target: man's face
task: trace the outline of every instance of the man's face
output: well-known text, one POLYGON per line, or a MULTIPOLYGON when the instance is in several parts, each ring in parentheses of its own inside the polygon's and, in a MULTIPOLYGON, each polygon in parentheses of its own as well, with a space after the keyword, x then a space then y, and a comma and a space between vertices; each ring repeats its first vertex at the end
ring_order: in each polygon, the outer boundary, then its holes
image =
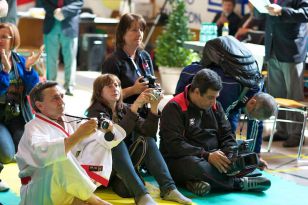
POLYGON ((199 89, 195 89, 194 91, 196 95, 196 99, 193 103, 199 107, 201 109, 209 109, 211 107, 215 104, 216 104, 216 100, 219 95, 219 91, 211 90, 213 89, 208 89, 207 92, 202 95, 200 93, 199 89))
POLYGON ((41 112, 43 114, 48 117, 52 119, 58 119, 65 114, 64 113, 65 104, 63 99, 64 95, 63 93, 58 86, 54 86, 46 89, 42 91, 43 97, 43 101, 36 101, 36 105, 37 107, 41 112))
POLYGON ((257 111, 261 109, 257 109, 257 102, 255 98, 254 97, 252 98, 247 102, 245 112, 248 118, 248 119, 253 120, 264 120, 266 119, 260 111, 257 111))
POLYGON ((228 15, 233 12, 234 7, 233 3, 228 1, 224 1, 222 4, 222 9, 223 13, 228 15))

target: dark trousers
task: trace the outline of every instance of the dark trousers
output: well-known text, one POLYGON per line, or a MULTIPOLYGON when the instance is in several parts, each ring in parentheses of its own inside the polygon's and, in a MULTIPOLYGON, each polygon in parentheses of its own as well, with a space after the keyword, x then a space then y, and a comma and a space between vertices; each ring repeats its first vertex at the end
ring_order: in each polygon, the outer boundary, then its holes
POLYGON ((228 177, 227 175, 219 173, 218 169, 213 166, 209 163, 205 159, 194 156, 188 156, 177 159, 166 160, 171 174, 176 183, 176 184, 183 185, 188 181, 203 181, 208 182, 211 186, 211 190, 222 191, 224 190, 229 191, 236 189, 234 187, 235 181, 233 177, 228 177))

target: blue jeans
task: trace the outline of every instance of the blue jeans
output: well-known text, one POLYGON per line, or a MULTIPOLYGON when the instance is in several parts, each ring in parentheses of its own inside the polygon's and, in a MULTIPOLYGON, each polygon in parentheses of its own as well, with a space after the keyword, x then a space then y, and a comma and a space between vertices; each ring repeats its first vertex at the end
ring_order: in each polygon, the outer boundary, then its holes
MULTIPOLYGON (((131 159, 126 145, 123 141, 119 145, 112 149, 113 165, 114 170, 120 178, 120 180, 112 181, 111 179, 111 185, 116 193, 121 196, 130 197, 130 196, 139 197, 147 193, 148 193, 142 181, 136 172, 133 163, 137 161, 140 157, 143 151, 143 146, 138 146, 135 151, 131 159), (125 184, 125 188, 118 184, 125 184)), ((151 137, 145 137, 146 141, 146 150, 144 158, 142 163, 144 163, 149 172, 154 176, 160 187, 161 192, 161 196, 172 190, 176 188, 175 184, 171 176, 167 166, 156 144, 155 140, 151 137)))
POLYGON ((8 163, 12 161, 17 150, 18 146, 18 144, 23 134, 24 130, 25 121, 24 121, 22 116, 12 119, 10 122, 6 123, 0 122, 0 163, 8 163))

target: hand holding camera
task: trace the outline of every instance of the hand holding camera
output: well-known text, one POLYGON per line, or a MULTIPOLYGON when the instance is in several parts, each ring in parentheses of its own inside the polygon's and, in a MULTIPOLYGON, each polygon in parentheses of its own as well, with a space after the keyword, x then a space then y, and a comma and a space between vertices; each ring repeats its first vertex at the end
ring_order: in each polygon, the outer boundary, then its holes
POLYGON ((227 173, 227 169, 228 170, 231 163, 231 162, 223 152, 219 150, 216 151, 212 152, 211 152, 208 157, 208 162, 217 168, 220 173, 227 173))

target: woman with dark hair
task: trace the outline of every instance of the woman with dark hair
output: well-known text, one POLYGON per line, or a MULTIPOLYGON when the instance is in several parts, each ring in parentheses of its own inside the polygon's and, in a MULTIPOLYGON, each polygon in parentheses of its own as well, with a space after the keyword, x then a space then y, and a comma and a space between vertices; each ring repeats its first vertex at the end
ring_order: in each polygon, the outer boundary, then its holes
POLYGON ((33 54, 26 59, 22 56, 15 52, 20 43, 20 37, 19 32, 16 26, 10 23, 0 23, 0 53, 1 57, 0 68, 0 163, 8 163, 12 161, 16 151, 19 142, 24 131, 24 126, 32 117, 31 109, 26 96, 28 95, 30 91, 39 80, 38 73, 31 67, 39 58, 43 50, 43 46, 36 55, 33 54))
POLYGON ((108 58, 107 58, 102 67, 102 73, 111 73, 117 76, 121 81, 122 86, 123 90, 123 98, 124 102, 132 104, 136 99, 138 95, 148 88, 148 83, 147 79, 144 79, 144 76, 154 76, 154 71, 152 61, 149 54, 144 50, 142 42, 144 33, 146 27, 146 23, 144 19, 140 15, 128 13, 121 17, 120 21, 117 27, 116 34, 116 51, 108 58))
POLYGON ((158 182, 160 189, 160 195, 164 200, 175 201, 184 204, 192 204, 191 200, 182 195, 177 189, 167 167, 165 162, 160 153, 153 137, 157 132, 159 116, 158 109, 158 105, 164 94, 156 94, 153 88, 148 88, 144 90, 130 106, 122 102, 122 93, 121 82, 118 77, 112 74, 103 74, 94 81, 90 108, 88 108, 88 117, 97 117, 104 116, 105 119, 111 120, 121 126, 126 132, 127 136, 125 141, 131 140, 132 142, 129 148, 123 141, 117 146, 112 149, 113 168, 114 174, 110 181, 111 186, 116 193, 122 197, 134 197, 137 205, 146 205, 156 204, 148 193, 142 180, 138 175, 138 169, 142 163, 145 166, 158 182), (146 104, 150 104, 150 111, 145 119, 139 116, 137 110, 146 104))

